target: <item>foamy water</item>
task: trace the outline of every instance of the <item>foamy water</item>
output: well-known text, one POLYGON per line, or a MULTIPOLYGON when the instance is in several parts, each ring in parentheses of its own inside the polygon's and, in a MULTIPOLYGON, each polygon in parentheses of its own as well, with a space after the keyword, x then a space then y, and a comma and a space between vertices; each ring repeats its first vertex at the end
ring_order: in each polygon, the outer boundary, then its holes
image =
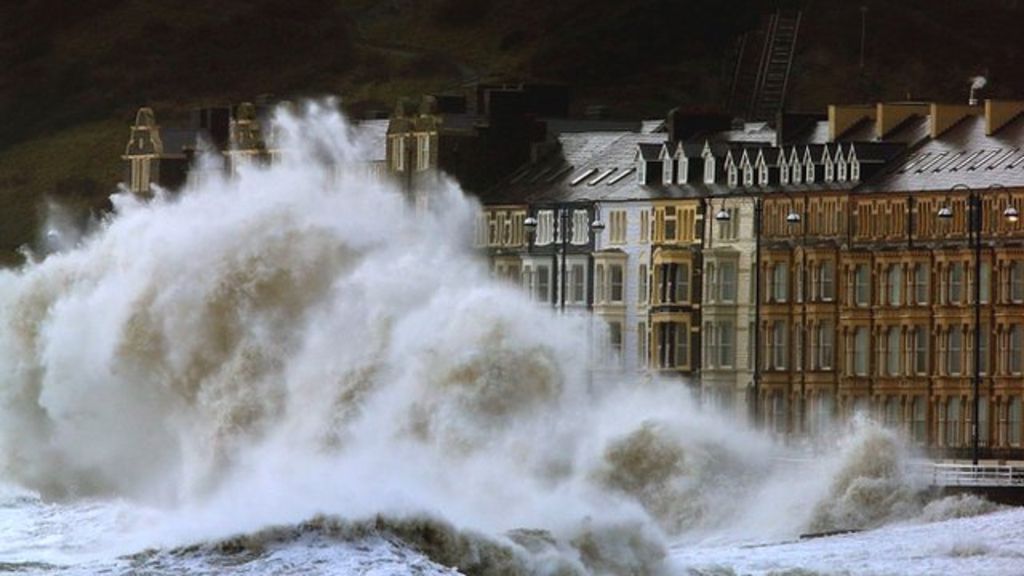
POLYGON ((13 486, 0 501, 0 568, 165 573, 445 573, 452 567, 475 574, 660 574, 681 570, 670 543, 698 550, 729 550, 791 538, 808 531, 873 528, 918 517, 925 503, 905 465, 908 454, 898 437, 865 420, 835 434, 812 460, 793 467, 794 453, 723 415, 697 408, 677 381, 640 382, 624 377, 614 385, 594 387, 588 375, 585 320, 557 316, 489 278, 483 261, 468 248, 476 206, 449 183, 439 183, 428 212, 416 214, 395 189, 366 176, 359 166, 352 131, 330 106, 311 105, 298 116, 282 113, 276 120, 285 157, 271 168, 248 167, 230 181, 208 175, 179 196, 146 202, 115 196, 117 214, 76 244, 15 271, 0 272, 0 477, 13 486))

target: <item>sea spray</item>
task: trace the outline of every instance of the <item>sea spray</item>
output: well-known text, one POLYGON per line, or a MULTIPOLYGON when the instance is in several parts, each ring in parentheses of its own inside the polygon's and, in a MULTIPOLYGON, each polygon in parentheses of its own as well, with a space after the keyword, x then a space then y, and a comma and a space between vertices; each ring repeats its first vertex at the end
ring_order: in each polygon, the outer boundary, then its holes
POLYGON ((778 463, 791 452, 736 421, 695 404, 686 383, 676 380, 637 381, 626 376, 607 389, 590 385, 585 338, 590 319, 553 315, 511 286, 491 279, 481 258, 469 248, 470 226, 479 207, 443 179, 429 193, 429 211, 416 211, 399 191, 358 164, 358 136, 330 105, 308 104, 298 113, 278 111, 272 128, 282 156, 271 166, 243 165, 231 179, 206 170, 177 196, 159 191, 152 200, 115 195, 116 213, 81 241, 19 270, 0 273, 0 473, 53 499, 122 498, 160 508, 145 514, 153 528, 133 534, 132 542, 168 547, 260 532, 270 526, 301 526, 312 517, 357 524, 378 519, 400 538, 415 539, 396 527, 407 518, 430 518, 451 543, 481 537, 497 542, 495 572, 653 574, 665 570, 666 542, 701 535, 794 535, 810 527, 851 520, 840 511, 861 475, 863 452, 838 450, 803 475, 807 490, 795 490, 789 467, 778 463))
POLYGON ((816 505, 809 527, 809 532, 873 528, 891 520, 908 518, 920 509, 923 486, 917 484, 905 464, 909 461, 909 450, 898 435, 859 415, 851 424, 854 430, 839 448, 838 465, 830 475, 832 480, 827 496, 816 505))

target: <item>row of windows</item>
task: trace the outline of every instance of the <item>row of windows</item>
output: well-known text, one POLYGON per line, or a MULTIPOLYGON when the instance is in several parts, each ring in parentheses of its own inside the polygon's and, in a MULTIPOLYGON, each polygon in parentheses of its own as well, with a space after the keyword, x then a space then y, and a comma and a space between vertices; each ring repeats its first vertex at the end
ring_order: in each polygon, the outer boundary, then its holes
MULTIPOLYGON (((766 186, 771 184, 770 169, 778 170, 778 182, 783 185, 792 184, 811 183, 816 181, 818 166, 822 166, 824 181, 829 182, 839 181, 844 182, 848 180, 856 181, 860 179, 860 163, 854 158, 848 162, 842 155, 834 161, 830 158, 825 158, 823 163, 817 164, 807 153, 802 161, 796 158, 795 151, 788 161, 783 153, 777 166, 769 167, 765 162, 752 163, 745 157, 738 163, 732 160, 731 156, 726 156, 725 167, 728 187, 738 187, 740 183, 740 176, 742 172, 742 186, 747 187, 755 186, 755 178, 758 186, 766 186)), ((708 184, 714 184, 716 159, 707 151, 704 155, 704 181, 708 184)), ((663 174, 665 178, 671 178, 671 167, 666 167, 663 174)), ((669 180, 664 184, 671 184, 669 180)))
MULTIPOLYGON (((523 223, 526 213, 523 209, 512 212, 518 216, 515 221, 505 222, 509 210, 489 210, 478 216, 476 236, 478 246, 512 245, 508 238, 522 239, 524 234, 523 223)), ((535 244, 539 246, 562 243, 562 233, 560 229, 561 211, 549 210, 539 210, 536 214, 537 224, 535 244)), ((583 209, 573 209, 569 215, 570 221, 565 224, 570 233, 568 240, 572 245, 584 245, 589 242, 591 224, 588 211, 583 209)), ((629 213, 625 210, 613 210, 608 212, 608 245, 621 245, 629 242, 629 213)), ((638 215, 639 221, 637 242, 642 243, 650 242, 651 219, 649 210, 641 210, 638 215)), ((666 234, 674 241, 676 217, 674 208, 668 211, 666 234)))
MULTIPOLYGON (((499 261, 494 264, 494 276, 507 279, 522 286, 533 299, 538 301, 551 302, 553 295, 557 300, 560 295, 558 291, 560 282, 558 265, 552 266, 545 264, 524 264, 520 270, 519 264, 503 263, 499 261)), ((599 262, 594 266, 594 304, 624 304, 626 300, 626 287, 625 264, 599 262)), ((588 291, 587 266, 580 262, 569 262, 566 266, 566 304, 586 304, 588 291)), ((648 265, 640 264, 637 268, 637 304, 647 305, 649 293, 648 286, 648 265)), ((689 266, 683 265, 687 271, 689 266)))
MULTIPOLYGON (((870 270, 867 264, 859 264, 847 269, 846 305, 857 307, 876 305, 896 307, 907 305, 928 305, 931 300, 931 270, 925 262, 911 265, 893 264, 886 267, 878 274, 875 287, 877 299, 872 299, 872 284, 870 270)), ((973 303, 973 279, 965 262, 952 262, 938 265, 938 284, 935 295, 939 305, 973 303)), ((797 264, 796 301, 804 301, 803 286, 810 288, 809 301, 831 302, 835 298, 834 265, 829 261, 809 264, 807 271, 797 264)), ((998 278, 998 292, 1001 303, 1024 304, 1024 263, 1015 261, 1004 267, 998 278)), ((764 301, 768 303, 786 303, 789 296, 789 263, 779 262, 770 266, 764 301)), ((981 266, 980 285, 981 303, 990 303, 992 299, 993 275, 991 264, 984 261, 981 266)))
MULTIPOLYGON (((622 367, 624 362, 624 336, 622 322, 617 320, 607 320, 606 324, 608 329, 607 340, 602 347, 607 353, 604 359, 606 366, 622 367)), ((647 323, 642 321, 637 323, 636 350, 638 369, 644 369, 648 367, 648 340, 647 323)))
MULTIPOLYGON (((973 372, 973 350, 968 329, 958 326, 940 329, 933 339, 925 326, 900 327, 894 326, 876 333, 874 353, 876 358, 874 372, 878 376, 926 376, 934 372, 946 376, 963 376, 973 372), (934 368, 930 365, 932 358, 929 352, 934 342, 935 347, 934 368)), ((1017 376, 1024 374, 1024 325, 1013 324, 995 334, 996 349, 992 351, 990 343, 992 336, 987 327, 982 330, 979 342, 980 372, 988 376, 995 360, 995 374, 1017 376)), ((806 366, 809 370, 829 371, 834 369, 836 329, 832 321, 822 321, 802 329, 798 324, 792 328, 794 369, 800 371, 806 366)), ((844 335, 845 373, 849 376, 867 376, 871 373, 870 358, 872 353, 870 333, 868 327, 858 327, 844 335)), ((767 341, 765 347, 768 353, 763 368, 771 370, 787 370, 789 357, 789 331, 786 321, 779 320, 771 323, 766 333, 767 341)), ((707 350, 717 344, 710 342, 707 350)))
POLYGON ((690 358, 690 326, 683 322, 658 322, 653 325, 653 336, 654 366, 660 369, 668 369, 687 370, 691 369, 690 358))
MULTIPOLYGON (((978 440, 983 447, 988 445, 1019 447, 1022 443, 1022 402, 1020 395, 992 400, 986 397, 979 398, 978 440), (990 417, 990 411, 995 413, 994 419, 990 417)), ((929 399, 923 395, 913 395, 908 397, 890 396, 879 399, 875 404, 875 414, 887 428, 903 431, 915 444, 926 445, 929 435, 929 399)), ((971 440, 971 399, 953 396, 936 402, 931 432, 938 445, 952 447, 966 446, 971 440)), ((813 435, 823 433, 834 421, 835 399, 831 393, 819 393, 808 399, 805 407, 808 432, 813 435)), ((764 406, 766 423, 771 430, 783 434, 789 431, 789 406, 786 395, 779 390, 766 395, 764 406)), ((853 412, 869 412, 871 403, 868 397, 855 398, 853 412)))
POLYGON ((667 304, 688 304, 692 302, 691 283, 691 269, 689 264, 684 262, 670 263, 657 265, 654 269, 653 285, 654 289, 653 301, 654 305, 667 304))
MULTIPOLYGON (((413 168, 417 171, 423 171, 429 169, 431 165, 431 161, 432 135, 425 133, 421 133, 414 136, 415 144, 415 156, 413 168)), ((407 154, 406 142, 408 138, 404 135, 389 136, 390 146, 390 166, 393 171, 401 172, 406 170, 407 154)))
POLYGON ((653 226, 651 241, 657 243, 693 242, 699 240, 697 233, 696 222, 697 211, 695 206, 675 206, 656 207, 654 211, 653 226))
POLYGON ((491 210, 477 215, 475 242, 478 247, 518 247, 524 245, 524 229, 523 225, 526 215, 524 210, 509 211, 505 210, 491 210))
MULTIPOLYGON (((978 397, 978 441, 981 446, 989 446, 993 438, 996 445, 1017 447, 1021 446, 1021 431, 1022 405, 1020 396, 1011 396, 996 405, 996 422, 990 422, 990 403, 987 397, 978 397), (997 424, 994 431, 991 424, 997 424)), ((952 447, 962 446, 972 441, 971 398, 950 397, 939 403, 935 425, 935 436, 938 445, 952 447)), ((887 414, 886 421, 895 420, 898 416, 898 403, 891 417, 887 414)))
POLYGON ((595 304, 610 303, 624 303, 625 299, 625 295, 624 264, 595 264, 595 304))
POLYGON ((563 243, 563 233, 567 234, 565 241, 573 245, 586 245, 590 239, 590 224, 589 212, 584 209, 575 209, 571 211, 565 210, 541 210, 536 213, 537 225, 534 243, 539 246, 563 243))

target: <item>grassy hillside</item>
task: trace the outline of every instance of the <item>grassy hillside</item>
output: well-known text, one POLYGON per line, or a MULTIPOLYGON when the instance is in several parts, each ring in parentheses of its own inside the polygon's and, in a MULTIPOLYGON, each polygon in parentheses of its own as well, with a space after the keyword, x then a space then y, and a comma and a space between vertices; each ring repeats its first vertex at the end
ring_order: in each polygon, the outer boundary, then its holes
MULTIPOLYGON (((710 107, 724 100, 723 69, 735 36, 778 3, 759 0, 500 0, 221 0, 217 2, 172 3, 155 0, 30 0, 0 5, 0 261, 11 261, 13 249, 34 237, 43 198, 55 196, 84 210, 101 208, 120 174, 119 155, 135 108, 144 104, 155 106, 160 122, 173 125, 194 105, 235 101, 267 93, 292 97, 341 94, 351 112, 390 108, 398 96, 452 89, 475 79, 514 78, 564 81, 572 84, 577 108, 596 103, 609 105, 615 114, 657 116, 676 104, 710 107)), ((1024 12, 1016 0, 862 0, 805 0, 804 20, 790 101, 793 108, 820 111, 828 102, 909 98, 966 99, 967 77, 986 73, 992 82, 983 96, 1024 96, 1024 43, 1016 29, 1024 12), (861 4, 868 6, 865 68, 859 68, 861 4)))

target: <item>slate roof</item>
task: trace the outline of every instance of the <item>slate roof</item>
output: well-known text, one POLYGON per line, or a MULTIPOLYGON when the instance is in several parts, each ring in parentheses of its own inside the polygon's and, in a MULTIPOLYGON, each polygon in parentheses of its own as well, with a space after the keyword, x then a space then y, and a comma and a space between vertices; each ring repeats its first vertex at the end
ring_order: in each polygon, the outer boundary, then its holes
POLYGON ((786 144, 821 144, 829 142, 829 127, 827 121, 818 121, 797 136, 792 139, 785 138, 790 141, 786 144))
POLYGON ((995 185, 1010 187, 1024 187, 1024 116, 1018 116, 990 137, 985 134, 985 118, 981 116, 968 116, 934 140, 930 139, 907 153, 904 157, 891 164, 885 171, 861 189, 866 192, 944 190, 960 184, 980 189, 995 185))
POLYGON ((666 124, 664 119, 654 119, 652 120, 643 120, 641 123, 641 128, 640 133, 649 134, 661 132, 666 132, 666 124))
POLYGON ((643 124, 637 121, 632 121, 597 119, 542 118, 541 120, 546 124, 548 133, 556 136, 571 133, 618 132, 642 132, 643 124))
MULTIPOLYGON (((657 184, 644 185, 638 184, 635 165, 635 154, 638 148, 655 162, 667 134, 623 133, 609 140, 607 134, 594 134, 595 142, 585 146, 578 142, 573 143, 580 149, 587 149, 593 152, 589 158, 570 164, 561 156, 525 166, 481 198, 488 204, 534 204, 600 201, 605 202, 684 198, 743 196, 753 192, 799 194, 814 192, 851 190, 861 183, 855 181, 825 183, 820 176, 815 183, 730 188, 721 175, 715 184, 704 184, 701 175, 691 166, 690 183, 669 185, 657 184)), ((711 146, 722 167, 726 152, 733 151, 737 162, 745 150, 753 163, 762 149, 772 165, 777 158, 779 148, 754 146, 747 143, 713 142, 711 146)), ((886 154, 892 155, 902 150, 903 145, 883 144, 857 144, 867 163, 886 154)), ((704 146, 702 142, 687 142, 683 144, 698 160, 704 146)), ((819 161, 825 146, 814 146, 819 161)), ((801 161, 806 147, 797 146, 801 161)), ((584 139, 589 135, 581 134, 573 137, 584 139)))
POLYGON ((909 146, 914 146, 926 140, 930 137, 930 120, 929 116, 913 115, 902 122, 881 137, 881 141, 903 143, 909 146))
MULTIPOLYGON (((875 140, 876 122, 873 118, 863 118, 851 126, 845 131, 838 135, 837 140, 845 142, 870 142, 875 140)), ((826 124, 826 135, 827 133, 827 122, 826 124)))
POLYGON ((563 156, 568 163, 574 165, 581 165, 620 138, 624 134, 621 132, 592 132, 588 133, 568 133, 560 135, 558 139, 560 143, 563 156))
POLYGON ((740 142, 768 144, 774 144, 776 137, 776 131, 764 122, 753 122, 751 123, 745 123, 742 128, 735 129, 716 132, 707 135, 707 139, 712 141, 733 143, 740 142))

